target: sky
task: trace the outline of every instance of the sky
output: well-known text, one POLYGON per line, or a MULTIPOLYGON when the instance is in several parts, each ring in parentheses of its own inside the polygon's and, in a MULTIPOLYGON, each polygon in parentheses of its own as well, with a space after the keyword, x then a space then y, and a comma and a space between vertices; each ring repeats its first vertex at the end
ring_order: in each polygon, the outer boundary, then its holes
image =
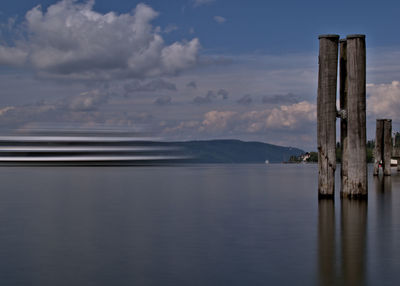
POLYGON ((338 34, 343 38, 349 34, 366 34, 367 52, 367 138, 374 139, 376 118, 392 118, 394 131, 400 131, 400 42, 398 35, 400 1, 326 1, 196 0, 110 1, 106 0, 84 1, 19 0, 3 3, 0 8, 0 131, 52 128, 57 129, 99 129, 145 130, 166 140, 237 139, 298 147, 308 151, 316 149, 316 106, 318 59, 318 34, 338 34))

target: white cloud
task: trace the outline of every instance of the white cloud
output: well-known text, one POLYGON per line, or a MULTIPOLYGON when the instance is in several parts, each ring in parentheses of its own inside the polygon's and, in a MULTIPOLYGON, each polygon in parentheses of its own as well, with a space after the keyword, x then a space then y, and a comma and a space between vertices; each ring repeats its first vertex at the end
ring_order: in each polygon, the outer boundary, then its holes
POLYGON ((378 117, 386 118, 390 118, 396 120, 400 120, 400 116, 399 112, 400 108, 400 81, 394 81, 389 84, 367 84, 367 91, 368 95, 367 102, 367 110, 368 114, 378 117))
MULTIPOLYGON (((304 132, 307 133, 307 124, 316 122, 316 105, 306 101, 303 101, 298 103, 290 105, 283 105, 276 108, 257 111, 242 112, 234 111, 220 111, 214 110, 205 113, 202 121, 191 121, 190 127, 191 131, 195 127, 199 132, 211 134, 228 134, 251 133, 256 133, 265 132, 269 130, 279 130, 304 132)), ((182 122, 176 126, 165 130, 167 133, 171 132, 182 131, 189 126, 182 122)))
POLYGON ((154 28, 151 23, 159 14, 146 4, 138 4, 132 13, 126 14, 119 14, 112 12, 105 14, 99 13, 93 10, 94 0, 81 4, 74 0, 63 0, 48 7, 44 13, 39 5, 27 12, 24 23, 26 38, 22 41, 15 41, 14 46, 8 46, 0 45, 0 64, 7 65, 20 65, 25 62, 38 71, 50 76, 86 79, 97 79, 117 77, 132 77, 139 78, 169 74, 175 74, 184 69, 189 68, 197 63, 197 57, 200 46, 199 40, 195 38, 186 42, 176 42, 170 45, 166 45, 158 30, 154 28))
POLYGON ((214 16, 213 20, 214 18, 214 22, 215 21, 220 24, 221 24, 226 22, 226 18, 225 18, 221 16, 214 16))

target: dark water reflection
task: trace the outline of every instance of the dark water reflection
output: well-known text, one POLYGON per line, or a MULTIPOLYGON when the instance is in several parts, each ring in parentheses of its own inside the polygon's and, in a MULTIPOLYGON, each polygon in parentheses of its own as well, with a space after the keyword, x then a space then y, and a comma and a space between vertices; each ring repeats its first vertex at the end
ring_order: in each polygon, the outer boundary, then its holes
POLYGON ((393 253, 398 247, 398 243, 394 243, 394 232, 398 232, 398 226, 392 225, 392 179, 396 184, 396 194, 399 190, 399 175, 395 172, 392 177, 372 177, 373 189, 370 188, 370 196, 369 203, 373 202, 375 206, 372 210, 375 217, 370 219, 372 231, 368 232, 368 201, 340 199, 340 228, 337 228, 336 218, 338 212, 335 208, 335 202, 331 200, 320 200, 318 206, 318 261, 319 285, 376 285, 372 281, 379 281, 379 277, 383 278, 378 285, 395 285, 392 275, 396 273, 386 270, 367 267, 377 265, 393 268, 388 262, 393 259, 393 253))
POLYGON ((0 168, 0 271, 0 285, 396 285, 400 278, 400 176, 396 173, 390 178, 369 178, 369 201, 342 201, 337 196, 335 201, 317 200, 317 165, 216 165, 204 166, 123 168, 0 168))
POLYGON ((323 200, 319 201, 319 234, 318 239, 319 249, 318 253, 319 281, 320 285, 365 285, 366 263, 366 240, 367 234, 366 230, 367 222, 367 202, 358 200, 349 200, 345 199, 340 201, 340 226, 339 235, 336 237, 335 207, 333 200, 323 200))
POLYGON ((353 200, 343 199, 341 203, 341 255, 342 285, 365 285, 366 264, 366 260, 367 222, 367 202, 364 200, 353 200))

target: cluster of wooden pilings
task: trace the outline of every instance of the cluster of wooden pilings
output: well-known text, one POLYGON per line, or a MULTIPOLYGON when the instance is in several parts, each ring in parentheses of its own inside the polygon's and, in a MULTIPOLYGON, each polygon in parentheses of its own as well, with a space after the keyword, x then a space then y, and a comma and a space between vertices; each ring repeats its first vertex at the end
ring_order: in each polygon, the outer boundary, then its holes
POLYGON ((366 54, 365 35, 350 35, 339 41, 339 35, 319 35, 319 65, 317 111, 318 163, 319 172, 318 181, 318 190, 319 198, 334 198, 336 161, 336 118, 339 117, 341 121, 341 139, 342 153, 341 176, 341 196, 348 198, 366 198, 368 189, 367 182, 366 137, 366 54), (340 111, 336 107, 337 81, 338 76, 338 57, 339 55, 340 103, 340 111), (339 54, 339 43, 340 45, 340 57, 339 54))

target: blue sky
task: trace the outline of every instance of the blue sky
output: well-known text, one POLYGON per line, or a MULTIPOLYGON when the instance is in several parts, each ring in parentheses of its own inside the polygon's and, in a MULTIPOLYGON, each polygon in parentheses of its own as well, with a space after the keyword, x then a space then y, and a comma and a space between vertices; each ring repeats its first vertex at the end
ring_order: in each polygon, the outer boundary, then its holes
MULTIPOLYGON (((400 3, 396 1, 307 1, 284 0, 280 1, 242 0, 223 0, 201 1, 196 5, 196 0, 148 1, 118 0, 120 1, 95 0, 94 10, 103 13, 114 11, 120 13, 127 13, 133 10, 138 3, 146 3, 161 14, 153 23, 164 27, 170 24, 176 25, 179 29, 166 38, 171 41, 191 37, 190 28, 194 29, 196 37, 200 38, 205 49, 213 52, 226 53, 243 53, 254 52, 277 53, 317 50, 316 35, 324 33, 334 33, 343 35, 355 33, 368 34, 368 47, 396 46, 400 45, 400 38, 394 36, 398 31, 400 20, 398 14, 400 3), (225 25, 217 25, 213 19, 216 15, 226 18, 225 25)), ((27 11, 40 4, 45 9, 50 5, 58 2, 50 0, 21 0, 17 1, 9 1, 0 8, 2 21, 6 21, 9 17, 18 16, 21 20, 27 11)))
POLYGON ((394 130, 400 129, 400 116, 396 115, 400 107, 400 37, 396 37, 399 20, 398 14, 400 3, 393 1, 259 1, 217 0, 135 1, 77 1, 21 0, 7 2, 0 7, 0 113, 2 129, 36 128, 50 123, 62 126, 106 126, 129 128, 143 126, 168 140, 182 140, 224 138, 234 138, 294 146, 310 150, 315 148, 315 111, 317 76, 318 35, 327 33, 346 34, 362 33, 367 35, 367 75, 368 137, 373 139, 375 118, 384 116, 393 118, 394 130))

